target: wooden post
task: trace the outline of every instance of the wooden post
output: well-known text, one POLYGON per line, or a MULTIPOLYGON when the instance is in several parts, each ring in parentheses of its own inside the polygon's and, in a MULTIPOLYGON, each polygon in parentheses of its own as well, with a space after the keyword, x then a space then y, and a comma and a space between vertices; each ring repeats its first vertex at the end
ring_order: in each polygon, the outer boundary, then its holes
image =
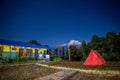
POLYGON ((70 49, 68 49, 68 51, 69 61, 71 61, 71 54, 70 56, 71 52, 70 54, 70 49))

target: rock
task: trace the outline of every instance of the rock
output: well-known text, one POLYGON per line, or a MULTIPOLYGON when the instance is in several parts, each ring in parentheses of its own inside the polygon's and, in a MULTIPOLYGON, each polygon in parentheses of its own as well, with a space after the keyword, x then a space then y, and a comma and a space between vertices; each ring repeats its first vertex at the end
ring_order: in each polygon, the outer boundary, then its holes
POLYGON ((35 79, 36 80, 66 80, 71 76, 77 73, 77 71, 75 70, 63 70, 65 71, 61 71, 47 76, 35 79))

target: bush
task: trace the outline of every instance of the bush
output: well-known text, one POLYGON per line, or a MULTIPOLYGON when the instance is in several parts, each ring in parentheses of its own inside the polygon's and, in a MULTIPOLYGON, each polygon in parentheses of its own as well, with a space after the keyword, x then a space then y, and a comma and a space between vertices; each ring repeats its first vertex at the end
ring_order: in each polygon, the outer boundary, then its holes
POLYGON ((18 63, 20 61, 19 58, 15 58, 14 61, 18 63))
POLYGON ((11 58, 6 57, 2 59, 1 59, 3 64, 6 64, 11 62, 10 59, 11 58))
POLYGON ((113 61, 120 61, 120 57, 119 53, 111 53, 110 56, 110 60, 113 61))
POLYGON ((2 59, 0 59, 0 64, 2 64, 2 59))
POLYGON ((60 58, 53 58, 53 61, 62 61, 64 59, 60 58))
POLYGON ((106 60, 111 61, 120 61, 120 56, 118 52, 114 53, 116 52, 112 53, 108 53, 110 54, 104 53, 102 53, 102 55, 106 60))
POLYGON ((59 56, 55 55, 51 58, 51 61, 62 61, 64 59, 57 57, 59 56))
POLYGON ((31 57, 31 60, 36 60, 36 58, 35 57, 31 57))
POLYGON ((109 60, 109 55, 106 53, 102 53, 102 57, 106 60, 109 60))
POLYGON ((24 57, 20 57, 19 60, 19 62, 26 62, 28 60, 24 57))
POLYGON ((2 57, 0 55, 0 64, 2 64, 2 57))
POLYGON ((6 64, 16 62, 18 63, 21 62, 33 61, 37 59, 34 57, 20 57, 13 59, 8 58, 10 57, 6 57, 4 58, 0 57, 0 64, 6 64))
POLYGON ((37 59, 34 57, 27 57, 26 59, 27 61, 32 60, 33 60, 33 61, 37 59))

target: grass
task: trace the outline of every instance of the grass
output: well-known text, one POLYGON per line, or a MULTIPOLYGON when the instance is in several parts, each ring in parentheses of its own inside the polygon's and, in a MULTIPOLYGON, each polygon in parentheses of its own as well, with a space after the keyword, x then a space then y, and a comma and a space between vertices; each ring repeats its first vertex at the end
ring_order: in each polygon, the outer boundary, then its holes
POLYGON ((52 66, 56 66, 65 67, 74 68, 81 69, 94 70, 109 70, 120 71, 120 62, 108 62, 104 65, 100 66, 87 66, 83 65, 83 62, 77 62, 73 61, 73 62, 64 61, 62 62, 53 62, 47 63, 43 63, 41 64, 46 64, 52 66))
POLYGON ((91 74, 82 72, 78 72, 78 73, 70 77, 68 80, 120 80, 120 76, 109 76, 96 74, 91 74))
POLYGON ((120 71, 120 62, 108 62, 104 65, 100 66, 87 66, 83 65, 83 62, 72 62, 65 61, 61 62, 57 62, 43 63, 41 64, 46 64, 52 66, 58 66, 62 67, 75 68, 79 69, 92 70, 98 70, 103 74, 94 73, 96 72, 91 73, 79 72, 76 74, 70 77, 69 80, 120 80, 120 73, 119 75, 115 75, 107 74, 107 72, 101 72, 104 71, 110 71, 108 70, 116 71, 120 71))
MULTIPOLYGON (((23 65, 19 65, 19 64, 15 66, 11 66, 8 64, 4 66, 2 65, 0 65, 0 80, 31 80, 41 77, 54 73, 59 71, 61 71, 57 69, 47 68, 35 65, 36 64, 23 65)), ((52 66, 59 66, 63 67, 76 68, 80 69, 93 70, 104 70, 108 71, 111 70, 116 71, 120 71, 120 62, 108 62, 104 65, 100 66, 87 66, 83 65, 83 62, 73 62, 64 61, 60 62, 55 62, 43 63, 41 64, 46 64, 52 66)), ((103 74, 89 73, 82 72, 78 72, 78 73, 70 77, 69 80, 120 80, 120 76, 119 75, 111 76, 107 76, 103 74)), ((26 64, 25 62, 24 64, 26 64)), ((15 65, 14 63, 13 65, 15 65)))
POLYGON ((35 65, 36 64, 31 64, 33 65, 26 65, 12 66, 1 66, 0 69, 0 80, 34 80, 36 78, 48 75, 52 73, 54 73, 60 71, 60 70, 48 68, 43 67, 35 65))

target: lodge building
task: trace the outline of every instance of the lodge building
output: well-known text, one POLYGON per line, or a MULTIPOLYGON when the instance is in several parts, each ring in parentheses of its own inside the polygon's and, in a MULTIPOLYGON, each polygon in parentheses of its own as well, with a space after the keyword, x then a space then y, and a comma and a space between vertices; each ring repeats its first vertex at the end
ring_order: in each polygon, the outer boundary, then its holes
POLYGON ((15 41, 6 40, 0 39, 0 57, 3 58, 7 57, 13 59, 21 57, 35 57, 37 59, 50 59, 50 55, 49 50, 50 49, 49 46, 39 45, 37 45, 25 42, 15 41))

